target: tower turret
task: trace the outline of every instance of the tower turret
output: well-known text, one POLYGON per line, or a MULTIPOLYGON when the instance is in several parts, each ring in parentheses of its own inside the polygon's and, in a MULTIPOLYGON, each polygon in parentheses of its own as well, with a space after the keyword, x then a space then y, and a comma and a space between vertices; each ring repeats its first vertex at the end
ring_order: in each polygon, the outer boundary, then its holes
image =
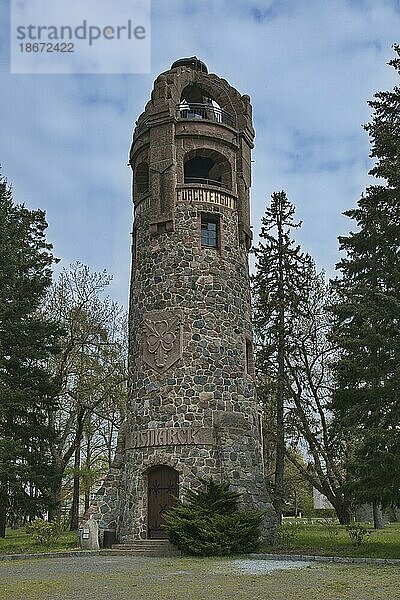
POLYGON ((133 192, 134 214, 129 325, 129 400, 126 423, 120 436, 115 463, 96 500, 101 529, 116 529, 119 540, 163 537, 162 514, 175 497, 200 484, 197 478, 211 476, 218 480, 229 480, 235 490, 241 493, 242 507, 266 510, 265 533, 274 525, 273 509, 266 495, 262 459, 261 422, 255 393, 248 257, 251 240, 249 192, 251 184, 251 152, 254 136, 250 101, 217 75, 209 74, 206 65, 195 57, 178 60, 155 80, 151 98, 136 123, 129 160, 133 171, 133 192))

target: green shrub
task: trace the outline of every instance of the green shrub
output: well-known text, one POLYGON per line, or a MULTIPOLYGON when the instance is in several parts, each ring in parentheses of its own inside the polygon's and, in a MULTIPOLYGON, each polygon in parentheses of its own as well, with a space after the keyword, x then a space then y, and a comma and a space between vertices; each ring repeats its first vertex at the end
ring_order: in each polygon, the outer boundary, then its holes
POLYGON ((360 547, 366 537, 367 539, 371 534, 371 530, 367 528, 364 524, 357 522, 345 526, 353 545, 356 547, 360 547))
POLYGON ((340 525, 335 521, 329 520, 327 518, 324 522, 324 527, 327 531, 329 536, 331 546, 336 547, 338 543, 339 536, 340 530, 340 525))
POLYGON ((275 532, 274 539, 274 545, 286 548, 286 549, 293 548, 296 546, 298 539, 300 533, 303 528, 302 524, 284 522, 277 527, 275 532))
POLYGON ((62 532, 62 527, 60 521, 55 521, 49 522, 42 519, 36 519, 28 524, 26 528, 26 532, 32 536, 37 543, 42 545, 49 546, 55 542, 59 537, 62 532))
POLYGON ((200 480, 202 484, 202 489, 188 492, 185 503, 180 501, 165 514, 165 528, 168 534, 170 541, 187 554, 199 556, 226 555, 253 551, 258 548, 260 535, 260 525, 264 515, 257 511, 239 511, 237 505, 240 494, 230 491, 228 482, 219 483, 209 480, 200 480))

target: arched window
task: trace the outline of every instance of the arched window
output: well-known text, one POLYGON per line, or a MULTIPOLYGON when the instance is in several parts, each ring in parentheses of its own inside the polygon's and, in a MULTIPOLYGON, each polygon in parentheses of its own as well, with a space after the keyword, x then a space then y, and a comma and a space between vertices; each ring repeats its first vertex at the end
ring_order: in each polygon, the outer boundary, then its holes
POLYGON ((149 191, 149 166, 147 162, 143 161, 137 165, 135 172, 135 185, 134 187, 136 195, 140 195, 145 193, 149 191))
POLYGON ((187 161, 184 166, 184 175, 185 183, 203 183, 221 186, 221 179, 220 174, 214 173, 215 180, 211 178, 215 164, 213 160, 208 157, 195 157, 187 161))
POLYGON ((189 184, 203 184, 210 185, 232 189, 232 173, 229 161, 221 154, 215 151, 208 149, 200 149, 188 153, 185 158, 184 163, 184 183, 189 184))

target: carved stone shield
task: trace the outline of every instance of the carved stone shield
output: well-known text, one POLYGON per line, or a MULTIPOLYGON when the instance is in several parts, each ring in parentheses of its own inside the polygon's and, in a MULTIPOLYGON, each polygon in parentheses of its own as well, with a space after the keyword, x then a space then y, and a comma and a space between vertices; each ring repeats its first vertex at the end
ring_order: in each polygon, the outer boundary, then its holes
POLYGON ((182 317, 180 311, 152 311, 147 313, 144 318, 143 339, 143 360, 153 369, 159 373, 163 373, 182 357, 182 317))

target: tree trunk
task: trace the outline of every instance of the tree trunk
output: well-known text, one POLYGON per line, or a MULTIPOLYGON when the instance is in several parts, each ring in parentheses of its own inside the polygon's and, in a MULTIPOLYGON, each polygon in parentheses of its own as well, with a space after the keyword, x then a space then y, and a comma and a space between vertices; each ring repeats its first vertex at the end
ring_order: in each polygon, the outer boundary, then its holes
POLYGON ((352 518, 352 514, 349 505, 345 502, 339 502, 334 504, 331 502, 334 507, 336 514, 340 524, 345 525, 350 524, 352 518))
POLYGON ((374 501, 372 504, 373 513, 374 527, 376 529, 383 529, 384 527, 382 511, 377 501, 374 501))
POLYGON ((49 522, 60 518, 61 514, 61 505, 62 483, 62 474, 54 477, 53 481, 51 482, 51 486, 49 492, 51 503, 48 513, 49 517, 49 522))
POLYGON ((78 529, 79 515, 80 485, 80 447, 81 445, 79 441, 75 449, 74 467, 73 490, 72 506, 71 507, 71 517, 70 530, 73 531, 78 529))
MULTIPOLYGON (((86 438, 87 438, 86 451, 86 459, 85 463, 88 476, 89 483, 91 479, 89 474, 91 469, 91 433, 92 435, 90 424, 90 414, 87 425, 86 438)), ((91 487, 89 484, 85 490, 84 499, 84 506, 85 513, 89 509, 90 503, 90 495, 91 487)))
POLYGON ((278 400, 277 407, 277 436, 276 453, 275 478, 274 507, 276 511, 279 525, 281 524, 284 505, 284 469, 285 447, 284 439, 283 416, 283 403, 278 400))
POLYGON ((0 482, 0 538, 4 538, 5 536, 7 518, 8 498, 8 482, 3 479, 0 482))
POLYGON ((7 510, 5 505, 1 503, 0 504, 0 538, 5 538, 6 528, 6 522, 7 510))
POLYGON ((279 279, 278 286, 279 304, 278 327, 278 346, 277 350, 278 356, 277 388, 276 407, 276 446, 275 479, 274 507, 276 511, 279 525, 282 523, 282 516, 284 505, 284 470, 285 452, 284 417, 285 365, 285 305, 284 288, 282 224, 278 220, 279 268, 279 279))

